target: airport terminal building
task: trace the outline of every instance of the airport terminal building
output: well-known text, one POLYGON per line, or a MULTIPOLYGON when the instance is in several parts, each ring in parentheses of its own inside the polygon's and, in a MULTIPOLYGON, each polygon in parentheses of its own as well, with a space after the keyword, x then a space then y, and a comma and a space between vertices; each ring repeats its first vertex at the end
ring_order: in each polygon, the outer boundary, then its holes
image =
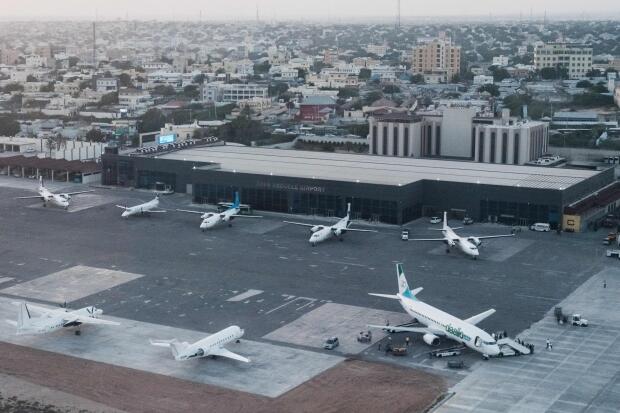
POLYGON ((459 161, 271 149, 229 145, 196 147, 170 152, 120 155, 111 149, 102 158, 102 184, 150 188, 157 182, 169 185, 177 192, 192 194, 194 202, 214 204, 232 199, 234 191, 240 191, 242 201, 259 210, 330 216, 344 216, 347 202, 352 203, 353 218, 396 224, 402 224, 417 218, 447 211, 456 219, 468 215, 475 220, 527 225, 537 221, 561 225, 564 207, 614 182, 613 168, 601 171, 493 164, 459 161))

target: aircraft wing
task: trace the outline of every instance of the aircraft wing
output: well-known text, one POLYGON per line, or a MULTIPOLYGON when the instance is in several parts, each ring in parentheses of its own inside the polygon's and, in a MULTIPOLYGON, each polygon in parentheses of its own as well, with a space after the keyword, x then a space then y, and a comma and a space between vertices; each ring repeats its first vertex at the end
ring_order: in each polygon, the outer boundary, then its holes
POLYGON ((366 326, 369 328, 375 328, 384 330, 388 331, 403 332, 408 332, 426 334, 428 333, 438 335, 445 335, 445 332, 427 327, 409 327, 401 326, 379 325, 370 325, 370 324, 366 326))
POLYGON ((157 340, 149 339, 151 345, 160 347, 164 347, 169 348, 173 342, 174 343, 178 341, 176 339, 166 340, 157 340))
POLYGON ((78 322, 84 324, 89 324, 110 325, 120 325, 120 323, 108 320, 107 320, 85 316, 81 316, 77 315, 79 316, 75 316, 74 320, 73 319, 73 317, 71 317, 72 321, 77 321, 78 322))
POLYGON ((220 348, 218 349, 210 350, 209 355, 213 355, 218 356, 229 358, 240 361, 248 363, 250 362, 250 359, 246 358, 242 356, 232 352, 224 348, 220 348))
MULTIPOLYGON (((296 225, 310 227, 318 226, 314 224, 310 224, 297 222, 287 221, 283 221, 284 223, 296 225)), ((319 226, 321 226, 322 225, 317 225, 319 226)))
POLYGON ((115 206, 124 210, 128 210, 129 208, 125 206, 117 205, 115 205, 115 206))
MULTIPOLYGON (((347 232, 379 232, 375 230, 357 229, 351 228, 347 228, 343 230, 347 232)), ((333 228, 332 228, 333 231, 337 230, 333 228)))
POLYGON ((497 238, 508 237, 512 237, 516 235, 514 234, 504 234, 502 235, 481 236, 477 236, 473 237, 474 236, 469 236, 468 238, 487 239, 497 238))
POLYGON ((164 213, 168 211, 164 210, 148 210, 145 212, 152 213, 164 213))
POLYGON ((444 242, 448 239, 444 238, 429 238, 427 239, 408 239, 408 241, 440 241, 444 242))
POLYGON ((95 190, 87 190, 83 191, 79 191, 75 192, 63 193, 66 195, 76 195, 80 194, 87 193, 95 192, 95 190))
POLYGON ((463 320, 464 321, 470 324, 475 325, 485 319, 489 316, 495 313, 496 309, 490 309, 486 311, 477 315, 471 317, 467 319, 463 320))
MULTIPOLYGON (((27 305, 28 309, 36 313, 43 314, 66 314, 67 312, 62 308, 48 308, 35 305, 31 304, 32 303, 27 303, 27 305)), ((13 304, 15 305, 19 305, 22 303, 16 303, 13 304)))
POLYGON ((231 217, 235 217, 248 218, 262 218, 262 216, 245 215, 241 214, 237 214, 235 215, 231 215, 231 217))
POLYGON ((177 209, 175 210, 178 212, 183 212, 197 214, 202 215, 209 212, 206 211, 203 212, 191 210, 177 209))
POLYGON ((14 198, 16 199, 43 199, 43 197, 39 195, 35 195, 37 196, 31 196, 19 197, 14 198))

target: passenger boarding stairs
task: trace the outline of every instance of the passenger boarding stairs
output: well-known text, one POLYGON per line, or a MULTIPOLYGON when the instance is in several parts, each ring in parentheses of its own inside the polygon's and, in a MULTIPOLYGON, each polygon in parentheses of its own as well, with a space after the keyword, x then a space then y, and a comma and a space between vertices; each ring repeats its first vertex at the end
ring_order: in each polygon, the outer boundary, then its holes
POLYGON ((508 337, 504 337, 504 338, 499 339, 498 338, 497 343, 500 347, 500 349, 505 346, 509 347, 514 350, 519 352, 521 354, 526 355, 530 354, 530 349, 527 347, 520 344, 512 339, 508 337))

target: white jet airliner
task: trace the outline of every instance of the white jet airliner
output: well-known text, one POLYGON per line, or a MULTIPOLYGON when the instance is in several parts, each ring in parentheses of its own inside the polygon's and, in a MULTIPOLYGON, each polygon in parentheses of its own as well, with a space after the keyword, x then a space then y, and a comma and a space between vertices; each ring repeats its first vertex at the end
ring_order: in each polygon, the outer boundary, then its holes
POLYGON ((191 210, 178 209, 176 211, 196 214, 200 214, 201 222, 200 228, 203 232, 223 223, 228 223, 229 228, 233 224, 230 222, 236 218, 262 218, 261 216, 245 215, 240 214, 242 205, 240 202, 239 193, 235 192, 234 202, 231 204, 223 203, 220 205, 230 205, 229 208, 221 212, 203 212, 191 210))
POLYGON ((369 293, 370 295, 398 300, 408 314, 426 327, 391 326, 369 325, 368 327, 381 329, 393 332, 411 332, 423 334, 423 341, 429 345, 439 345, 439 335, 456 341, 486 356, 496 356, 501 352, 495 339, 485 331, 475 325, 494 313, 495 309, 490 309, 484 312, 464 320, 455 317, 419 300, 415 295, 422 291, 422 287, 410 290, 401 264, 396 264, 399 291, 396 295, 369 293))
POLYGON ((230 326, 225 329, 211 335, 192 344, 185 342, 180 342, 176 339, 168 340, 150 340, 151 345, 162 347, 169 347, 176 361, 213 356, 214 357, 220 356, 248 363, 249 359, 225 349, 224 346, 229 343, 239 340, 244 335, 244 330, 236 326, 230 326))
POLYGON ((121 217, 126 218, 135 215, 148 215, 151 213, 163 213, 167 211, 163 210, 156 210, 159 206, 159 194, 154 199, 145 203, 131 207, 117 205, 115 206, 124 210, 121 217))
POLYGON ((456 234, 453 230, 463 228, 459 227, 451 228, 447 222, 447 213, 444 211, 443 226, 441 229, 432 229, 442 231, 444 238, 416 239, 409 239, 409 241, 436 241, 443 242, 447 244, 446 252, 449 253, 451 248, 456 246, 465 254, 476 260, 479 255, 479 248, 482 244, 481 240, 486 239, 509 237, 513 237, 515 234, 509 234, 485 236, 469 236, 463 237, 456 234))
POLYGON ((351 204, 347 203, 347 214, 344 218, 340 218, 338 222, 332 226, 311 224, 288 221, 283 221, 286 223, 296 225, 309 227, 312 234, 309 239, 309 243, 314 246, 319 243, 327 240, 335 236, 339 237, 339 241, 343 241, 342 235, 347 232, 353 231, 354 232, 378 232, 374 230, 356 229, 350 228, 351 223, 350 214, 351 204))
POLYGON ((102 310, 92 306, 72 311, 65 309, 51 309, 21 302, 19 309, 17 322, 10 320, 6 320, 8 323, 17 327, 17 334, 21 335, 32 334, 42 334, 52 332, 63 328, 78 327, 83 324, 116 325, 120 325, 119 323, 99 318, 103 313, 102 310), (33 317, 31 311, 41 314, 37 317, 33 317))
POLYGON ((38 190, 39 195, 35 196, 31 196, 19 197, 16 199, 42 199, 44 208, 48 206, 48 204, 66 209, 68 209, 73 195, 94 192, 94 190, 79 191, 67 193, 53 193, 48 189, 45 186, 43 182, 43 178, 39 176, 39 186, 38 190))

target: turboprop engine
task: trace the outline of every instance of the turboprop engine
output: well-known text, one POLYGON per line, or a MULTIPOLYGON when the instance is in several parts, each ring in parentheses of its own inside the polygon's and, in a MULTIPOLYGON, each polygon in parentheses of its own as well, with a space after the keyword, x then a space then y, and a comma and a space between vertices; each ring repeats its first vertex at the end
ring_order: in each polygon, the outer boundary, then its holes
POLYGON ((428 333, 427 333, 423 335, 423 341, 427 344, 431 346, 435 346, 439 345, 440 339, 436 335, 428 333))

